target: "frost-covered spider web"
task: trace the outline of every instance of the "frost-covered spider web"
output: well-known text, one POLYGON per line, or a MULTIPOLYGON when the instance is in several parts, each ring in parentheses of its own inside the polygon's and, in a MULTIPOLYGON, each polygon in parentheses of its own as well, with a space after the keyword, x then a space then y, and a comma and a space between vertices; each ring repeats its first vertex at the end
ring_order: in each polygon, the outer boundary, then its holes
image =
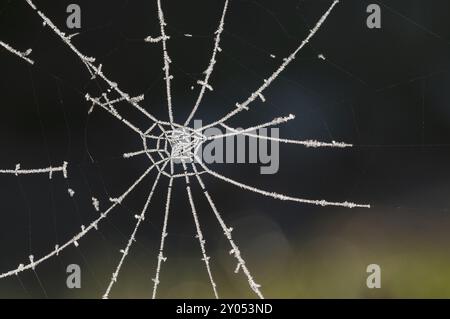
MULTIPOLYGON (((221 39, 232 3, 228 0, 224 1, 221 15, 215 31, 212 52, 202 78, 198 78, 199 94, 186 119, 179 124, 174 120, 177 106, 173 104, 171 62, 169 44, 171 38, 167 31, 167 23, 161 0, 156 0, 159 25, 159 33, 143 39, 148 44, 161 46, 167 113, 167 118, 161 119, 150 112, 142 104, 145 95, 132 96, 123 90, 119 83, 109 77, 101 64, 97 63, 95 58, 82 53, 72 41, 77 34, 66 34, 42 11, 30 0, 24 0, 41 19, 44 27, 55 34, 82 62, 93 79, 103 82, 108 87, 101 94, 94 96, 86 92, 85 99, 91 104, 89 114, 98 109, 108 113, 111 117, 131 131, 142 144, 141 149, 133 150, 123 154, 124 159, 131 160, 145 155, 150 161, 150 166, 119 195, 110 199, 109 208, 101 210, 97 199, 92 197, 92 203, 100 215, 86 226, 82 225, 80 231, 64 243, 55 245, 53 250, 42 256, 29 255, 29 260, 9 271, 1 271, 0 279, 17 275, 28 270, 34 270, 41 264, 60 254, 68 247, 79 246, 82 239, 91 232, 98 229, 103 221, 128 199, 138 186, 146 183, 151 173, 156 172, 154 180, 149 182, 149 189, 145 203, 140 212, 134 216, 136 222, 133 230, 124 244, 109 282, 102 297, 107 299, 119 278, 120 273, 135 242, 139 230, 145 221, 154 199, 156 192, 164 192, 166 198, 163 213, 163 225, 160 231, 160 245, 153 277, 153 290, 151 296, 156 299, 161 279, 160 275, 167 259, 165 247, 170 221, 174 216, 172 190, 175 183, 183 183, 186 192, 193 221, 195 225, 196 237, 213 294, 218 299, 220 295, 220 287, 217 287, 207 248, 207 243, 203 233, 204 226, 200 220, 192 187, 194 183, 200 187, 211 211, 229 244, 231 257, 235 259, 236 265, 235 272, 243 274, 247 280, 249 288, 259 297, 263 299, 263 290, 250 270, 238 245, 233 238, 233 228, 227 224, 208 189, 202 176, 209 175, 220 181, 257 194, 275 199, 319 206, 335 206, 349 208, 369 208, 369 205, 349 202, 338 202, 321 199, 309 199, 279 193, 255 187, 216 172, 203 162, 198 153, 200 147, 213 141, 239 135, 281 143, 299 145, 309 148, 349 148, 353 145, 340 142, 322 142, 314 140, 297 140, 263 136, 254 133, 259 129, 275 127, 295 119, 294 115, 290 114, 240 130, 227 124, 229 120, 252 108, 255 101, 266 101, 264 93, 293 61, 320 29, 340 1, 333 1, 311 30, 308 35, 256 89, 245 99, 236 103, 229 109, 225 109, 226 113, 215 120, 198 128, 192 126, 192 122, 206 95, 214 92, 213 73, 221 52, 221 39), (148 126, 143 129, 119 111, 118 104, 126 102, 146 119, 148 126), (208 136, 204 134, 205 130, 215 127, 225 129, 227 133, 208 136), (163 190, 158 188, 162 179, 168 179, 168 187, 163 190)), ((50 178, 59 173, 66 179, 70 173, 70 163, 64 162, 60 166, 43 168, 23 169, 19 163, 14 169, 0 169, 0 174, 24 175, 33 174, 48 174, 50 178)), ((31 65, 35 63, 31 49, 26 50, 16 49, 14 45, 0 41, 2 47, 31 65)), ((68 188, 69 195, 74 196, 74 190, 68 188)))

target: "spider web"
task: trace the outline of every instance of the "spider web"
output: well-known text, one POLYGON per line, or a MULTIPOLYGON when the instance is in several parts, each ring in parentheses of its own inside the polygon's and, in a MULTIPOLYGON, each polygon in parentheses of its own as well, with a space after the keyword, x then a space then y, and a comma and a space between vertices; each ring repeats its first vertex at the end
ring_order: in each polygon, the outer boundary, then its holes
MULTIPOLYGON (((173 103, 172 94, 172 84, 174 78, 171 72, 170 39, 167 29, 168 24, 161 1, 156 0, 159 25, 159 33, 143 39, 148 45, 160 45, 167 111, 167 119, 160 119, 140 104, 144 101, 144 95, 132 96, 123 90, 119 83, 111 79, 104 70, 103 65, 96 62, 96 58, 88 56, 81 52, 72 41, 77 34, 66 34, 43 12, 30 0, 25 0, 28 5, 41 19, 44 27, 55 34, 83 64, 93 80, 102 82, 107 88, 96 96, 86 93, 85 98, 91 105, 89 113, 99 110, 105 112, 132 132, 142 142, 143 148, 122 154, 124 159, 131 160, 137 157, 146 156, 150 159, 151 165, 119 195, 110 199, 109 207, 101 210, 98 198, 92 197, 92 205, 101 214, 87 225, 82 225, 81 230, 70 239, 60 244, 56 244, 53 250, 40 257, 29 255, 29 260, 12 269, 1 273, 0 279, 17 275, 28 270, 34 271, 36 267, 60 254, 67 248, 73 246, 78 247, 82 239, 92 231, 99 229, 101 223, 130 197, 139 185, 143 184, 153 172, 157 172, 140 213, 134 216, 136 221, 134 228, 120 252, 120 258, 102 297, 107 299, 118 280, 122 268, 136 240, 136 236, 152 205, 152 200, 157 190, 166 194, 165 207, 163 213, 164 221, 161 231, 159 251, 157 255, 157 264, 154 271, 152 297, 156 299, 161 279, 161 272, 166 261, 165 246, 170 227, 169 223, 175 213, 171 209, 173 205, 172 190, 174 183, 184 183, 185 190, 195 227, 196 237, 213 294, 216 298, 220 296, 208 254, 207 245, 192 188, 193 182, 198 185, 207 201, 214 216, 230 246, 230 254, 236 261, 235 272, 244 274, 249 287, 259 298, 263 298, 262 288, 257 282, 245 261, 243 255, 233 237, 233 228, 226 223, 203 179, 202 175, 209 175, 218 180, 250 192, 275 199, 319 206, 333 206, 349 208, 369 208, 369 205, 349 202, 338 202, 321 199, 312 199, 297 197, 255 187, 233 179, 219 173, 207 166, 197 154, 199 146, 220 139, 232 136, 240 135, 287 144, 300 145, 309 148, 350 148, 351 144, 333 141, 299 140, 262 136, 255 133, 258 129, 278 126, 295 119, 294 115, 290 114, 240 130, 227 124, 229 120, 252 108, 255 101, 266 102, 264 93, 296 58, 320 29, 340 1, 332 2, 310 31, 308 35, 282 62, 247 98, 232 105, 229 111, 215 120, 197 129, 189 126, 200 108, 205 95, 214 93, 213 78, 216 63, 222 51, 221 40, 231 6, 230 0, 224 0, 221 16, 215 31, 212 52, 202 78, 196 80, 200 90, 187 118, 180 124, 175 121, 176 107, 173 103), (127 103, 146 119, 149 126, 143 129, 131 119, 122 114, 118 107, 120 103, 127 103), (209 136, 202 135, 205 130, 214 127, 221 127, 228 133, 209 136), (162 179, 168 179, 168 185, 165 190, 158 190, 162 179)), ((20 163, 13 169, 1 169, 0 174, 23 175, 48 174, 51 180, 58 172, 66 179, 70 176, 70 163, 64 162, 60 165, 43 168, 22 169, 20 163)), ((13 45, 0 41, 0 45, 9 52, 31 65, 35 64, 31 49, 17 49, 13 45)), ((68 186, 67 191, 71 197, 75 196, 75 191, 68 186)))

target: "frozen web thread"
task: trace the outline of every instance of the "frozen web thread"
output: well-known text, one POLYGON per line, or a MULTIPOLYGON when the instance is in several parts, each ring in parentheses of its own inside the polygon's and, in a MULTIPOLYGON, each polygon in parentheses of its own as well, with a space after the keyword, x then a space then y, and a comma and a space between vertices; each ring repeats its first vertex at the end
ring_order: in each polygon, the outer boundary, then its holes
POLYGON ((221 51, 220 45, 221 35, 224 29, 225 18, 227 11, 229 2, 230 1, 226 0, 224 6, 223 10, 218 29, 215 32, 216 35, 215 40, 213 52, 208 66, 204 73, 205 75, 204 79, 197 82, 201 87, 201 89, 195 104, 190 114, 186 120, 184 126, 188 125, 194 116, 198 108, 201 103, 206 90, 207 89, 213 91, 213 87, 209 84, 209 80, 213 72, 216 63, 216 59, 217 53, 221 51))
POLYGON ((17 164, 14 169, 0 169, 0 174, 10 174, 18 176, 19 175, 41 174, 49 174, 49 178, 52 179, 54 173, 61 172, 66 179, 68 175, 67 170, 68 162, 62 162, 64 163, 60 166, 56 167, 52 167, 52 166, 46 168, 30 169, 23 169, 21 168, 21 164, 17 164))
POLYGON ((296 49, 293 53, 283 60, 283 62, 277 70, 267 79, 265 79, 263 84, 256 90, 242 103, 237 103, 235 109, 224 116, 220 119, 201 128, 198 130, 203 130, 212 127, 216 126, 225 122, 243 110, 247 110, 249 105, 253 102, 259 97, 263 102, 265 99, 263 93, 278 77, 295 58, 296 56, 307 44, 319 30, 330 14, 334 8, 339 2, 339 0, 335 0, 329 8, 325 13, 320 19, 315 26, 308 35, 296 49))
POLYGON ((43 21, 43 26, 49 26, 62 41, 79 57, 82 62, 86 67, 93 79, 99 76, 102 79, 109 85, 110 89, 118 93, 124 101, 126 101, 133 106, 152 121, 163 124, 168 124, 168 122, 159 121, 159 120, 148 112, 142 107, 138 103, 135 99, 131 97, 120 89, 117 83, 112 81, 103 73, 102 68, 102 64, 99 64, 99 66, 95 66, 94 64, 96 60, 95 58, 84 55, 73 45, 71 40, 73 35, 68 36, 57 27, 43 12, 39 11, 31 0, 25 0, 31 7, 32 9, 36 11, 43 21))
MULTIPOLYGON (((0 274, 0 279, 16 275, 26 270, 32 269, 34 270, 36 266, 49 259, 60 254, 64 249, 72 245, 77 247, 79 244, 79 240, 81 239, 88 233, 93 229, 98 229, 99 222, 108 217, 109 213, 125 199, 136 187, 150 172, 156 165, 152 165, 118 198, 111 198, 112 205, 106 210, 100 214, 100 216, 86 227, 83 224, 81 227, 81 231, 75 235, 68 241, 62 245, 55 245, 54 250, 50 252, 46 255, 37 260, 31 260, 30 258, 30 263, 26 264, 20 264, 17 268, 7 272, 0 274)), ((161 164, 164 161, 160 161, 161 164)))
MULTIPOLYGON (((199 220, 198 215, 194 202, 190 184, 190 179, 188 175, 185 178, 186 185, 186 189, 192 213, 196 228, 197 235, 195 237, 198 239, 200 246, 203 258, 201 259, 204 261, 208 275, 214 294, 217 299, 219 298, 217 290, 217 286, 213 278, 209 262, 210 258, 206 253, 206 241, 204 238, 201 228, 199 220)), ((185 173, 187 173, 186 165, 183 161, 183 168, 185 173)))
MULTIPOLYGON (((133 152, 124 153, 123 158, 128 159, 145 154, 153 164, 118 198, 111 198, 111 206, 101 213, 99 217, 86 227, 82 224, 81 231, 61 246, 56 245, 55 249, 40 259, 35 260, 34 256, 29 256, 29 264, 21 264, 16 269, 0 274, 0 278, 5 278, 35 267, 72 245, 79 246, 78 242, 93 229, 97 229, 99 222, 108 217, 109 213, 122 203, 149 174, 154 168, 158 171, 149 195, 140 215, 135 215, 137 222, 124 249, 120 250, 121 257, 102 298, 108 298, 112 288, 117 281, 121 269, 136 238, 137 232, 145 218, 152 198, 162 175, 169 179, 159 251, 153 284, 152 298, 156 297, 162 265, 167 259, 164 254, 172 196, 172 189, 175 179, 185 178, 186 190, 196 229, 196 237, 199 241, 201 253, 214 294, 218 298, 217 286, 213 278, 209 262, 210 258, 206 253, 206 241, 203 236, 191 188, 190 177, 195 177, 231 247, 230 253, 237 261, 235 272, 243 272, 247 279, 249 286, 258 297, 263 298, 260 285, 256 283, 243 258, 238 246, 232 238, 232 228, 226 225, 200 175, 207 174, 225 182, 251 192, 276 199, 320 206, 333 206, 351 208, 370 208, 370 206, 348 202, 334 202, 323 200, 310 200, 267 191, 234 180, 209 169, 196 154, 201 145, 210 141, 236 135, 241 135, 313 148, 323 147, 338 148, 352 147, 352 145, 333 141, 329 143, 312 140, 304 141, 262 136, 254 133, 259 129, 285 123, 294 119, 294 115, 276 118, 270 122, 259 124, 243 130, 235 130, 224 123, 242 111, 250 109, 250 104, 257 99, 265 101, 264 92, 278 77, 319 30, 339 1, 334 1, 302 42, 264 82, 243 103, 236 103, 234 109, 221 118, 200 128, 194 129, 187 127, 198 109, 207 90, 212 91, 213 87, 210 83, 217 57, 221 51, 220 42, 230 1, 225 0, 218 28, 215 32, 213 52, 203 79, 197 82, 201 88, 196 101, 183 126, 174 122, 172 107, 170 62, 166 41, 170 39, 165 30, 166 24, 160 0, 156 0, 161 34, 156 38, 148 37, 144 40, 149 43, 162 43, 164 69, 169 122, 158 119, 139 105, 145 96, 132 97, 120 89, 118 83, 112 81, 104 74, 102 64, 94 65, 96 60, 81 53, 71 41, 73 35, 66 35, 42 12, 34 4, 31 0, 25 0, 41 18, 44 26, 48 26, 80 59, 87 69, 93 79, 99 77, 109 86, 108 90, 96 98, 86 94, 86 100, 92 103, 89 114, 97 107, 106 111, 137 134, 144 143, 143 149, 133 152), (116 104, 125 100, 149 119, 152 124, 148 130, 142 130, 123 117, 116 108, 116 104), (220 126, 226 129, 228 133, 207 137, 202 134, 205 129, 220 126), (181 161, 183 173, 175 174, 174 168, 175 162, 181 161), (111 92, 117 93, 119 98, 108 98, 111 92), (196 168, 195 161, 202 167, 201 172, 196 168), (157 145, 148 148, 149 141, 157 145), (193 171, 188 171, 187 162, 193 171)), ((49 173, 50 177, 55 172, 62 172, 66 176, 66 162, 62 167, 33 170, 21 170, 20 166, 13 170, 0 170, 0 173, 13 174, 49 173)), ((29 62, 27 57, 31 51, 20 52, 1 42, 2 46, 12 53, 29 62)))
POLYGON ((13 48, 13 47, 2 41, 0 41, 0 46, 1 46, 10 52, 16 55, 27 62, 32 65, 34 64, 34 61, 29 58, 28 56, 31 54, 32 50, 33 49, 29 49, 23 52, 17 50, 13 48))
POLYGON ((161 38, 163 50, 164 69, 165 75, 166 87, 167 101, 169 118, 172 125, 173 121, 172 100, 171 91, 171 81, 173 77, 170 73, 170 64, 172 62, 167 52, 167 40, 170 38, 165 34, 165 29, 166 23, 164 19, 164 14, 161 5, 161 1, 157 0, 158 11, 158 15, 160 24, 161 38))
MULTIPOLYGON (((160 179, 161 173, 159 172, 154 182, 149 195, 142 211, 140 215, 135 215, 137 222, 133 231, 128 241, 127 245, 124 249, 120 251, 122 256, 117 266, 115 271, 112 276, 111 280, 105 293, 103 296, 104 299, 107 299, 111 290, 117 279, 123 263, 125 260, 132 245, 136 240, 136 235, 139 228, 142 222, 144 221, 152 198, 160 179)), ((167 160, 163 166, 167 165, 167 160)))
POLYGON ((200 176, 194 163, 192 163, 192 168, 195 173, 195 176, 212 210, 231 246, 230 254, 236 258, 238 262, 235 273, 242 269, 247 278, 249 284, 252 289, 262 300, 263 296, 260 290, 260 285, 255 282, 250 272, 246 266, 245 262, 241 255, 240 251, 238 247, 233 240, 231 232, 234 230, 228 227, 225 223, 221 215, 217 209, 215 204, 200 176))
POLYGON ((213 140, 229 137, 257 131, 257 130, 269 127, 276 125, 285 123, 296 118, 293 114, 288 115, 290 116, 280 117, 276 118, 269 122, 257 125, 240 131, 236 131, 229 133, 214 135, 206 138, 208 141, 213 140))
POLYGON ((274 141, 280 143, 291 144, 302 145, 308 148, 321 148, 325 147, 334 148, 350 148, 354 146, 348 143, 332 141, 331 143, 326 142, 322 142, 315 140, 304 140, 304 141, 272 137, 263 135, 246 132, 243 130, 238 130, 229 126, 225 124, 221 124, 221 126, 237 135, 240 134, 250 137, 259 139, 264 140, 274 141))
MULTIPOLYGON (((159 253, 157 257, 157 265, 155 273, 155 277, 152 279, 154 283, 153 290, 152 299, 156 298, 157 289, 160 282, 160 276, 161 266, 162 262, 164 262, 168 259, 164 255, 165 240, 168 235, 167 230, 171 199, 173 182, 173 178, 170 178, 169 183, 167 190, 167 195, 165 209, 164 220, 161 235, 159 253)), ((171 161, 171 173, 173 173, 173 165, 171 161)))

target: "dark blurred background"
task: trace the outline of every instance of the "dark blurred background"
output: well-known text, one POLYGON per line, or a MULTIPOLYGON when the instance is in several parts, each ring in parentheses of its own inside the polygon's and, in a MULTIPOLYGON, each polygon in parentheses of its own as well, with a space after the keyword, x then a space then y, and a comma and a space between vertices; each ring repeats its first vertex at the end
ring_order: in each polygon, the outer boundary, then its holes
MULTIPOLYGON (((258 187, 305 198, 371 203, 372 209, 322 208, 274 200, 238 189, 208 176, 204 179, 226 221, 234 228, 235 240, 266 297, 295 298, 450 297, 450 195, 450 41, 449 2, 445 0, 343 1, 338 5, 315 38, 265 94, 267 103, 256 102, 251 109, 229 122, 235 126, 245 127, 293 112, 298 117, 279 130, 285 138, 345 141, 356 145, 351 149, 309 149, 292 145, 280 145, 280 169, 277 175, 259 175, 259 165, 222 164, 212 165, 220 173, 258 187), (379 31, 366 28, 366 7, 373 2, 382 7, 382 27, 379 31), (366 266, 375 263, 382 267, 382 289, 369 290, 366 286, 366 266), (316 58, 323 53, 327 61, 316 58)), ((4 50, 0 50, 0 168, 13 168, 19 162, 24 169, 60 164, 65 160, 70 163, 68 181, 57 175, 50 181, 47 176, 0 176, 0 274, 27 262, 30 254, 38 258, 69 239, 98 216, 90 198, 98 197, 102 211, 109 206, 108 198, 120 195, 150 164, 144 156, 124 161, 122 153, 139 150, 143 143, 123 125, 98 108, 88 117, 89 103, 83 98, 87 92, 96 97, 105 88, 101 81, 93 81, 82 63, 40 19, 25 1, 0 0, 0 39, 21 50, 32 48, 33 67, 4 50), (76 193, 73 199, 67 193, 70 186, 76 193)), ((236 102, 244 100, 299 44, 333 1, 312 0, 256 1, 231 0, 217 64, 211 81, 215 91, 207 94, 196 117, 208 123, 231 110, 236 102)), ((132 96, 146 94, 142 105, 160 118, 167 119, 160 44, 144 43, 144 37, 160 35, 155 1, 78 0, 82 13, 82 28, 72 42, 86 55, 95 56, 106 74, 132 96)), ((0 281, 0 298, 101 298, 135 223, 134 215, 140 213, 153 179, 153 174, 95 231, 57 257, 28 272, 0 281), (66 288, 66 265, 76 263, 82 267, 82 289, 66 288)), ((174 113, 178 123, 185 120, 198 94, 197 81, 208 64, 223 4, 223 0, 168 1, 162 1, 167 23, 169 53, 172 59, 174 113)), ((167 262, 163 266, 158 297, 213 297, 203 265, 183 181, 179 180, 175 185, 166 249, 167 262)), ((145 298, 151 297, 167 184, 164 179, 110 297, 145 298)), ((194 193, 220 297, 255 297, 242 274, 234 274, 235 263, 226 240, 197 185, 194 193)), ((65 27, 67 5, 73 1, 34 1, 67 34, 75 32, 65 27)), ((124 103, 117 108, 143 129, 152 124, 124 103)))

